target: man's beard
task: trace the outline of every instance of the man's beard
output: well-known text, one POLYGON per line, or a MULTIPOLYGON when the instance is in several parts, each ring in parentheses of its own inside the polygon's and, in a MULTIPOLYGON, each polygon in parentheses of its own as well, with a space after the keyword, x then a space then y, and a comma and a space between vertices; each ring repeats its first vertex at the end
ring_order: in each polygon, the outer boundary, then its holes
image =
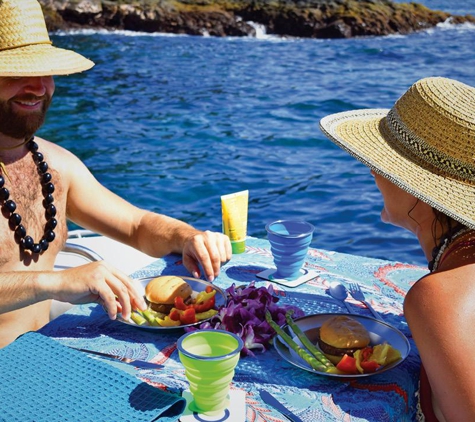
MULTIPOLYGON (((5 102, 0 100, 0 133, 16 139, 25 139, 32 136, 42 125, 45 121, 46 113, 51 103, 52 97, 48 96, 38 97, 30 95, 21 96, 21 101, 37 101, 39 98, 43 100, 41 111, 33 113, 20 113, 12 111, 12 100, 5 102)), ((15 98, 17 101, 19 98, 15 98)))

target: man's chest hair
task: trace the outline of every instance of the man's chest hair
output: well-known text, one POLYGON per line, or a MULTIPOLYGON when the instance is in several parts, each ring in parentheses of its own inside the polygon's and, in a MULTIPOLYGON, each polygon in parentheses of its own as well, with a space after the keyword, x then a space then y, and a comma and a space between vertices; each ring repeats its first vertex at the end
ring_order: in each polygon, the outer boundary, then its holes
MULTIPOLYGON (((47 220, 44 204, 44 198, 41 181, 37 168, 30 155, 6 166, 7 174, 1 173, 5 181, 4 187, 9 191, 9 198, 15 202, 16 206, 15 212, 21 216, 21 224, 25 227, 27 234, 37 241, 42 238, 47 220)), ((0 233, 0 266, 18 257, 19 246, 9 222, 10 212, 6 210, 1 200, 0 233)), ((67 232, 64 213, 65 207, 62 186, 58 173, 49 168, 55 188, 54 195, 54 204, 58 212, 56 218, 59 224, 54 233, 59 237, 54 242, 60 243, 67 232)))

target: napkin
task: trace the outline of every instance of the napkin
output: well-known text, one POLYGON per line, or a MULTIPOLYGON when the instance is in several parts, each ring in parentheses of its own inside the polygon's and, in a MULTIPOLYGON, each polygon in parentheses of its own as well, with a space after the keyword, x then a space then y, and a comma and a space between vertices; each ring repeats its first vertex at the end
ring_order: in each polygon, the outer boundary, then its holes
POLYGON ((186 400, 179 396, 156 388, 117 368, 62 345, 55 340, 35 332, 28 332, 0 351, 0 421, 71 422, 81 421, 102 422, 130 421, 135 422, 148 421, 167 422, 176 421, 185 409, 186 400))

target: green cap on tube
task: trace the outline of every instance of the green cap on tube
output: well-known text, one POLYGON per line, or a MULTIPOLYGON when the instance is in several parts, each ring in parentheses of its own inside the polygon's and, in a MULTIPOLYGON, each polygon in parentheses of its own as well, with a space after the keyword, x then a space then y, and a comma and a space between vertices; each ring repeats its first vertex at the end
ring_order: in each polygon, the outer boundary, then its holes
POLYGON ((245 251, 245 240, 241 240, 243 241, 231 241, 232 248, 232 252, 233 254, 237 254, 244 253, 245 251))

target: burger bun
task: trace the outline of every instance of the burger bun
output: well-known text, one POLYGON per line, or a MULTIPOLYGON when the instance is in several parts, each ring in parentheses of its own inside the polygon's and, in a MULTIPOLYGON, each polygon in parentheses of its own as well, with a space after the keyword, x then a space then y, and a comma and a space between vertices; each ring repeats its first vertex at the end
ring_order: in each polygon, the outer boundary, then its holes
POLYGON ((345 354, 352 356, 355 351, 363 348, 369 345, 370 341, 370 337, 368 332, 364 326, 358 321, 348 316, 335 316, 325 320, 319 330, 318 340, 318 344, 323 353, 327 356, 330 361, 337 364, 345 354))
POLYGON ((191 297, 192 289, 190 285, 180 277, 174 276, 160 276, 151 280, 145 287, 145 297, 152 309, 158 312, 168 313, 174 305, 175 299, 177 297, 181 297, 186 301, 191 297))

